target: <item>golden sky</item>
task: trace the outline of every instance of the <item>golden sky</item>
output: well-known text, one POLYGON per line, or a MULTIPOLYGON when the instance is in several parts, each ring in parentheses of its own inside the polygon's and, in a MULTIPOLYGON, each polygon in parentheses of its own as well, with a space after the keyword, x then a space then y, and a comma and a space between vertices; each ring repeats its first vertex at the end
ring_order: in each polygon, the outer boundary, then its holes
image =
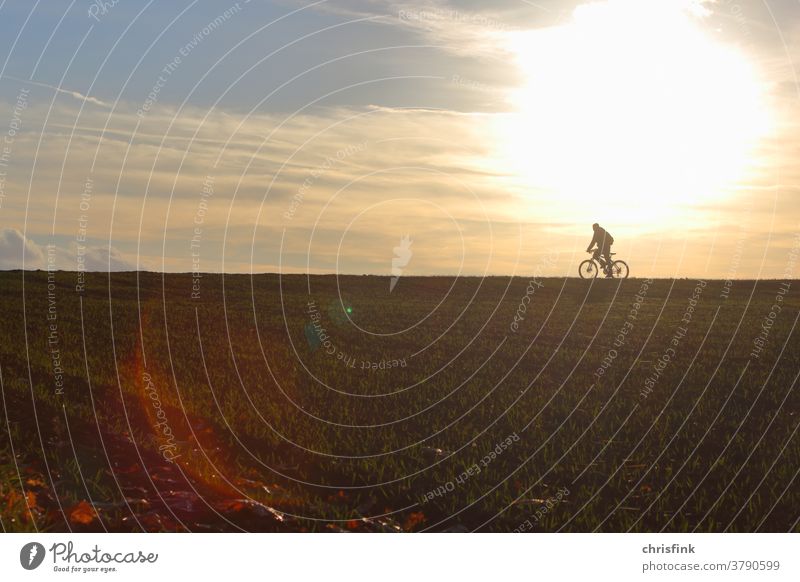
POLYGON ((780 277, 785 274, 800 228, 797 67, 800 50, 800 11, 789 3, 670 0, 608 0, 593 2, 498 2, 489 12, 477 2, 400 3, 364 1, 314 3, 180 3, 152 14, 120 4, 104 15, 37 13, 22 5, 3 8, 6 63, 0 71, 1 131, 6 150, 0 183, 0 267, 44 266, 47 243, 58 247, 58 268, 75 269, 79 248, 89 268, 181 271, 390 273, 395 248, 406 234, 414 243, 404 274, 529 274, 545 266, 547 275, 575 274, 596 220, 616 237, 615 252, 630 263, 633 276, 684 277, 780 277))

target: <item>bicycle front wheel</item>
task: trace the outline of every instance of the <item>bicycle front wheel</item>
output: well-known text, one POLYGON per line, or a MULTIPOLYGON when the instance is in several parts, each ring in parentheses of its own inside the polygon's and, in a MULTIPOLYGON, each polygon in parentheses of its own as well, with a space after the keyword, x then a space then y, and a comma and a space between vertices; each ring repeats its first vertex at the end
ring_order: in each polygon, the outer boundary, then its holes
POLYGON ((627 279, 629 274, 629 268, 626 262, 619 260, 617 260, 612 263, 611 273, 613 278, 627 279))
POLYGON ((591 279, 597 277, 599 268, 595 261, 591 259, 587 259, 580 263, 579 268, 579 274, 582 279, 591 279))

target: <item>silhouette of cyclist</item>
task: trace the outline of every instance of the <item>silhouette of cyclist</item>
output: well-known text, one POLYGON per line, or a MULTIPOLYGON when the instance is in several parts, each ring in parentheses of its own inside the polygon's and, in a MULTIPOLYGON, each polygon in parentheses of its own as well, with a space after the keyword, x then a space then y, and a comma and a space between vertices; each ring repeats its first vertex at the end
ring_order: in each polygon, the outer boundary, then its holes
POLYGON ((610 249, 614 241, 613 237, 596 222, 592 226, 594 234, 589 246, 587 248, 587 252, 591 252, 594 245, 597 245, 594 255, 606 273, 606 278, 612 278, 610 267, 611 263, 611 253, 610 249))

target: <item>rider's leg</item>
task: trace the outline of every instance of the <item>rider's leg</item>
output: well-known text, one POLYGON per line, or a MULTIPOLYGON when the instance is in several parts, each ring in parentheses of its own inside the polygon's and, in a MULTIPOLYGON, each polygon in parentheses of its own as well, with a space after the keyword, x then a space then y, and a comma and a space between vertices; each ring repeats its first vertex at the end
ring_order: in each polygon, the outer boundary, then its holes
POLYGON ((605 269, 606 263, 602 256, 602 252, 600 248, 598 247, 595 251, 593 257, 599 264, 601 268, 605 269))
POLYGON ((611 256, 610 245, 606 245, 602 250, 602 254, 605 259, 605 264, 604 266, 607 276, 611 277, 611 271, 612 261, 611 256))

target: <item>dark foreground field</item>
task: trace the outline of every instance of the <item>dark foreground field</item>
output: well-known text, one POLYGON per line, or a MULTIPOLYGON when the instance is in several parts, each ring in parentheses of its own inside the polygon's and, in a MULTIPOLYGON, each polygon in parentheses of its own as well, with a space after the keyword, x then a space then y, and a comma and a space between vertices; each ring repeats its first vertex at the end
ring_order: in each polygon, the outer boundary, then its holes
POLYGON ((3 530, 90 531, 779 531, 800 530, 798 350, 799 282, 594 280, 513 278, 402 278, 390 294, 387 277, 202 276, 132 273, 87 275, 84 290, 76 290, 77 273, 57 272, 14 272, 0 273, 1 316, 0 513, 3 530))

